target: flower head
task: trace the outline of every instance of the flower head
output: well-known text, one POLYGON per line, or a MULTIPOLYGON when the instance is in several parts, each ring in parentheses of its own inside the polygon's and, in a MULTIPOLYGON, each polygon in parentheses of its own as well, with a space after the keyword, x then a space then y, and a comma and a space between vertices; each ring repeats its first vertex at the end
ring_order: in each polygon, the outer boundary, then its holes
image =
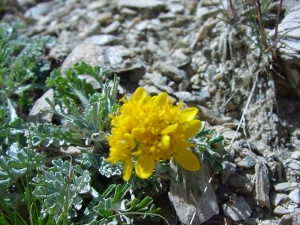
POLYGON ((188 150, 190 146, 188 140, 200 131, 202 124, 200 120, 193 120, 198 111, 197 108, 192 107, 182 110, 182 102, 177 105, 173 105, 172 101, 168 99, 168 94, 163 92, 156 96, 152 97, 148 96, 144 88, 140 87, 135 92, 133 96, 127 101, 125 97, 121 100, 125 103, 121 107, 118 115, 112 117, 112 134, 108 138, 110 149, 110 154, 107 160, 113 164, 119 161, 123 161, 125 165, 123 176, 123 180, 129 180, 132 173, 132 158, 136 156, 135 168, 136 174, 141 178, 145 179, 151 176, 153 172, 155 162, 160 163, 161 160, 168 160, 173 157, 176 162, 186 170, 195 171, 200 170, 200 164, 195 154, 188 150))

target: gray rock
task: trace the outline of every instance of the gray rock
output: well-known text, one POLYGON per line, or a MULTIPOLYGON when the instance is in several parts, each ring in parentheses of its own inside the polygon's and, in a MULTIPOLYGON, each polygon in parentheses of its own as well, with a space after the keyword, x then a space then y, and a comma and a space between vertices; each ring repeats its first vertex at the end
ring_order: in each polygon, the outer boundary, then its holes
POLYGON ((164 1, 156 0, 118 0, 118 8, 125 8, 123 7, 138 9, 142 9, 157 10, 161 9, 165 7, 165 3, 164 1))
POLYGON ((278 191, 288 191, 292 189, 291 184, 292 183, 286 182, 282 182, 284 183, 279 183, 274 186, 275 190, 278 191))
POLYGON ((77 37, 71 32, 66 30, 62 30, 58 38, 58 41, 62 44, 63 44, 67 45, 70 49, 70 51, 78 45, 81 41, 81 39, 77 37))
POLYGON ((252 168, 254 165, 247 163, 249 162, 243 159, 238 161, 237 160, 236 164, 238 167, 245 168, 252 168))
POLYGON ((295 189, 289 193, 289 198, 294 202, 297 204, 300 204, 300 191, 297 187, 297 189, 295 189))
POLYGON ((155 86, 162 85, 166 85, 167 81, 167 77, 162 76, 160 73, 154 72, 152 73, 145 73, 144 77, 145 79, 149 79, 155 86))
POLYGON ((206 164, 203 164, 200 171, 196 172, 189 172, 182 170, 183 182, 176 184, 172 182, 170 187, 169 198, 173 205, 180 220, 184 224, 189 224, 196 225, 201 224, 209 219, 213 216, 219 213, 219 210, 214 191, 211 184, 207 182, 210 177, 207 166, 206 164), (206 192, 201 196, 196 195, 196 186, 202 191, 207 187, 206 192), (194 221, 191 223, 189 222, 194 221))
POLYGON ((184 80, 181 81, 179 85, 179 91, 186 91, 187 87, 188 89, 189 83, 188 81, 184 79, 184 80))
POLYGON ((293 215, 284 215, 279 221, 277 225, 291 225, 295 224, 293 222, 293 215))
POLYGON ((284 215, 289 213, 289 211, 285 208, 281 206, 277 206, 274 210, 273 213, 277 215, 284 215))
POLYGON ((62 30, 58 38, 58 40, 60 43, 60 44, 55 46, 52 48, 51 49, 49 55, 50 57, 58 60, 63 59, 78 45, 82 42, 82 41, 71 32, 66 30, 62 30))
POLYGON ((196 15, 200 17, 198 18, 203 18, 201 19, 206 20, 210 17, 215 17, 216 15, 220 10, 219 8, 213 8, 205 7, 201 7, 201 9, 200 7, 198 11, 197 9, 196 15))
POLYGON ((293 162, 293 161, 289 163, 288 162, 287 166, 292 169, 295 170, 300 170, 300 166, 297 162, 293 162))
POLYGON ((105 0, 97 0, 99 1, 94 1, 92 2, 87 5, 87 9, 91 11, 100 9, 107 5, 109 3, 105 0))
POLYGON ((246 183, 244 178, 237 173, 236 172, 234 173, 230 176, 228 180, 229 184, 230 185, 234 187, 241 187, 245 185, 246 183))
POLYGON ((62 71, 73 66, 76 62, 84 62, 88 63, 93 66, 96 66, 97 64, 97 59, 99 55, 100 49, 100 47, 90 44, 82 43, 74 48, 72 52, 71 52, 65 60, 61 67, 61 69, 62 71))
POLYGON ((126 16, 136 16, 137 14, 138 13, 134 10, 127 8, 122 8, 120 11, 120 13, 126 16))
MULTIPOLYGON (((215 125, 217 126, 213 126, 212 129, 214 129, 218 132, 222 133, 223 136, 227 139, 228 139, 232 140, 235 134, 235 131, 227 127, 225 127, 222 125, 215 125)), ((225 123, 227 121, 224 121, 224 119, 227 119, 223 117, 222 118, 225 123)), ((238 135, 235 137, 237 138, 240 136, 238 135)))
POLYGON ((226 161, 224 163, 225 167, 223 173, 221 177, 222 183, 225 183, 226 182, 230 175, 234 173, 236 169, 236 165, 233 163, 226 161))
POLYGON ((237 188, 238 192, 244 195, 250 195, 248 194, 252 195, 255 185, 255 175, 249 174, 245 174, 245 176, 243 177, 245 181, 246 182, 244 186, 240 187, 237 188))
POLYGON ((97 14, 96 18, 95 16, 95 21, 100 22, 98 23, 103 24, 105 23, 111 19, 112 19, 112 15, 113 16, 111 12, 105 12, 97 14))
POLYGON ((286 201, 288 199, 288 195, 279 193, 274 193, 269 197, 271 197, 271 201, 270 201, 273 206, 277 206, 281 203, 286 201))
POLYGON ((291 154, 291 158, 294 159, 299 160, 300 158, 300 151, 295 151, 291 154))
POLYGON ((270 205, 269 192, 270 186, 268 176, 268 170, 267 168, 262 162, 258 161, 255 166, 256 182, 255 188, 256 192, 256 198, 261 206, 264 206, 270 209, 270 205))
POLYGON ((114 33, 121 25, 122 24, 118 21, 115 21, 113 22, 109 25, 103 29, 102 30, 103 33, 108 34, 114 33))
POLYGON ((221 205, 222 209, 225 215, 236 221, 244 220, 250 217, 252 211, 250 206, 246 203, 243 197, 237 197, 235 201, 236 202, 230 201, 221 205))
POLYGON ((209 81, 213 82, 214 81, 214 77, 216 74, 216 67, 213 65, 209 65, 207 68, 205 75, 205 78, 209 81))
POLYGON ((173 88, 170 87, 166 85, 158 85, 160 84, 156 85, 156 87, 157 87, 161 90, 168 93, 169 94, 173 94, 174 92, 173 88))
POLYGON ((200 105, 204 105, 206 101, 205 98, 204 98, 201 96, 196 95, 194 96, 195 98, 195 104, 200 105))
POLYGON ((169 60, 167 60, 167 62, 177 67, 178 68, 185 66, 190 63, 191 59, 191 58, 184 53, 182 49, 176 49, 172 55, 171 56, 169 60))
POLYGON ((200 85, 201 80, 199 74, 197 74, 193 75, 190 79, 190 82, 195 85, 200 85))
POLYGON ((134 57, 133 59, 131 51, 123 46, 117 45, 119 46, 97 46, 90 44, 82 43, 75 48, 68 56, 62 65, 61 69, 63 70, 72 66, 77 62, 84 62, 88 63, 93 66, 98 66, 104 68, 109 68, 111 73, 121 73, 130 71, 137 72, 140 70, 145 71, 144 67, 137 61, 134 57))
POLYGON ((142 31, 144 31, 148 29, 148 27, 150 28, 149 22, 148 20, 144 20, 140 22, 134 26, 135 29, 141 32, 142 31))
POLYGON ((189 92, 183 91, 178 91, 180 92, 175 92, 173 95, 180 100, 187 103, 194 103, 195 101, 195 96, 193 95, 189 92))
POLYGON ((43 112, 40 110, 50 110, 51 108, 47 102, 46 103, 46 99, 47 97, 50 101, 50 102, 54 103, 54 93, 53 89, 50 89, 46 92, 36 101, 31 110, 28 117, 28 121, 30 126, 35 126, 38 124, 40 124, 51 123, 52 119, 53 113, 43 112))
POLYGON ((47 147, 46 146, 46 150, 47 150, 55 152, 59 154, 73 156, 77 156, 81 155, 81 150, 76 147, 72 146, 60 146, 59 148, 55 148, 51 146, 47 147))
POLYGON ((183 78, 182 74, 180 70, 174 66, 170 64, 165 63, 161 61, 160 61, 156 63, 154 67, 160 72, 164 75, 173 80, 176 82, 180 82, 183 78))
POLYGON ((94 21, 90 26, 84 27, 84 29, 80 34, 79 32, 78 37, 83 38, 85 38, 89 36, 100 34, 101 26, 100 22, 96 21, 94 21))
POLYGON ((50 12, 50 11, 54 4, 53 2, 41 2, 43 3, 38 3, 38 4, 30 8, 24 13, 24 17, 33 19, 37 20, 41 18, 41 16, 45 15, 50 12))
POLYGON ((204 40, 207 36, 208 34, 211 30, 219 21, 219 20, 211 18, 209 18, 209 20, 208 18, 200 29, 198 33, 197 34, 196 38, 194 38, 194 40, 191 44, 191 49, 195 49, 194 48, 198 41, 200 41, 204 40))
POLYGON ((152 96, 160 94, 162 91, 160 90, 156 87, 151 85, 152 86, 147 85, 145 86, 144 87, 144 88, 147 92, 148 93, 152 96))
MULTIPOLYGON (((227 122, 222 119, 223 118, 217 117, 216 117, 214 112, 211 110, 203 106, 199 105, 197 105, 198 109, 199 109, 198 114, 200 118, 200 119, 204 120, 210 124, 211 125, 219 124, 223 124, 227 122)), ((241 135, 239 132, 236 136, 236 139, 238 139, 241 135)))
MULTIPOLYGON (((299 15, 300 11, 300 3, 298 2, 293 5, 285 15, 284 19, 281 22, 278 27, 278 37, 281 39, 276 44, 278 48, 279 55, 283 60, 283 68, 288 75, 287 78, 289 82, 289 88, 294 88, 300 97, 300 76, 299 72, 300 68, 300 46, 299 42, 300 38, 300 29, 298 25, 300 23, 300 19, 299 15)), ((269 37, 274 40, 275 30, 274 29, 269 33, 269 37)))
POLYGON ((243 225, 256 225, 256 221, 255 218, 246 218, 244 222, 243 221, 243 225))
POLYGON ((183 13, 185 7, 181 4, 179 3, 173 3, 168 6, 168 7, 170 11, 171 12, 175 14, 179 14, 183 13))
POLYGON ((91 44, 99 46, 112 45, 118 44, 121 41, 116 36, 107 34, 103 34, 101 35, 96 35, 89 37, 87 37, 84 41, 84 43, 91 44))

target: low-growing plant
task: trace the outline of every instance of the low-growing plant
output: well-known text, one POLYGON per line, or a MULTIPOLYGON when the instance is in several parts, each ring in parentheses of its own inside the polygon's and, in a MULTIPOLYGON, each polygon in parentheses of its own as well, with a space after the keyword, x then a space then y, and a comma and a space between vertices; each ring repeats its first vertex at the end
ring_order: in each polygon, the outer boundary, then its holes
POLYGON ((204 122, 194 117, 199 110, 193 107, 181 110, 182 103, 169 102, 166 92, 154 97, 148 96, 143 88, 138 88, 133 97, 128 100, 122 98, 123 105, 119 103, 117 93, 119 80, 115 75, 112 80, 107 78, 108 70, 81 63, 77 63, 65 71, 54 69, 43 85, 39 81, 41 76, 44 80, 45 72, 50 70, 49 62, 42 59, 42 51, 48 43, 54 40, 48 36, 35 39, 23 36, 16 37, 6 32, 2 32, 0 55, 1 62, 0 67, 1 104, 0 112, 0 220, 4 224, 137 224, 141 223, 158 224, 161 219, 168 223, 159 213, 160 209, 153 204, 153 198, 144 189, 150 184, 155 191, 163 190, 169 182, 160 182, 164 179, 180 182, 180 175, 172 178, 170 165, 176 162, 178 167, 197 172, 203 163, 209 163, 216 173, 223 169, 224 137, 212 130, 204 131, 204 122), (54 100, 46 99, 50 109, 46 111, 55 115, 56 121, 28 127, 24 111, 28 110, 35 99, 32 94, 38 89, 45 90, 50 88, 54 89, 54 100), (142 133, 149 128, 144 121, 152 122, 153 137, 142 133), (94 79, 94 87, 80 76, 84 74, 94 79), (195 151, 201 152, 202 156, 201 163, 190 147, 195 147, 195 151), (149 141, 143 143, 143 137, 149 141), (131 131, 136 136, 130 136, 131 131), (19 208, 23 207, 22 213, 19 208))

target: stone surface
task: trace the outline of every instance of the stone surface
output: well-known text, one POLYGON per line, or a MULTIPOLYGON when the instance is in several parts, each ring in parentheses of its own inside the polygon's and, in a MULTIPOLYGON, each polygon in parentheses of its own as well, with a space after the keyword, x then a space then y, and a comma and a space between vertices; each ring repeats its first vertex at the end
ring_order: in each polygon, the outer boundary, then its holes
POLYGON ((270 209, 270 205, 269 192, 270 186, 268 176, 268 171, 267 167, 261 162, 259 160, 255 166, 255 175, 256 181, 255 186, 256 194, 256 198, 260 205, 263 206, 268 207, 266 208, 270 209))
POLYGON ((244 220, 250 217, 252 211, 251 208, 246 202, 243 197, 237 197, 235 202, 229 201, 226 203, 222 204, 222 209, 225 215, 236 221, 244 220))
POLYGON ((206 165, 202 165, 202 169, 198 172, 190 173, 183 171, 183 182, 178 184, 172 183, 169 194, 170 201, 171 201, 181 222, 184 224, 190 224, 197 225, 202 223, 206 221, 213 216, 219 213, 219 210, 214 191, 212 187, 208 182, 209 176, 208 169, 206 165), (207 188, 205 193, 203 194, 201 198, 197 197, 195 188, 198 187, 202 191, 207 188), (191 224, 190 221, 194 221, 191 224))
POLYGON ((287 77, 290 87, 294 87, 300 97, 300 90, 299 92, 300 82, 300 46, 299 42, 300 38, 300 29, 298 25, 300 21, 300 3, 298 2, 292 6, 286 14, 284 19, 281 22, 278 27, 278 36, 281 37, 279 41, 274 39, 275 31, 276 30, 272 30, 269 35, 275 42, 276 46, 277 45, 280 56, 284 61, 283 62, 284 68, 287 74, 289 74, 287 77))
POLYGON ((184 102, 189 103, 195 103, 195 99, 196 100, 194 95, 189 92, 185 91, 181 91, 173 93, 174 96, 176 96, 176 98, 184 102))
POLYGON ((291 215, 283 215, 285 216, 281 216, 283 217, 279 220, 277 225, 294 225, 293 220, 293 216, 291 215))
POLYGON ((298 160, 300 159, 300 151, 296 151, 291 154, 291 158, 298 160))
POLYGON ((46 92, 36 101, 31 110, 28 117, 28 121, 30 126, 35 126, 38 124, 40 124, 51 123, 52 119, 53 113, 46 112, 40 111, 43 110, 49 110, 51 109, 50 105, 46 102, 46 97, 52 103, 54 103, 54 93, 53 89, 50 89, 46 92))
POLYGON ((109 68, 112 73, 120 73, 124 72, 133 71, 139 72, 140 70, 144 70, 142 66, 137 60, 132 57, 131 51, 123 46, 118 45, 116 46, 97 46, 92 44, 88 44, 82 43, 75 48, 68 56, 62 65, 61 69, 63 70, 72 66, 77 62, 84 62, 88 63, 93 66, 98 66, 104 68, 109 68))
POLYGON ((287 182, 282 182, 284 183, 279 183, 274 186, 275 190, 278 191, 288 191, 292 189, 291 183, 287 182))
POLYGON ((160 0, 118 0, 118 7, 121 8, 127 7, 128 8, 146 9, 154 10, 161 9, 165 6, 165 2, 160 0))
POLYGON ((282 202, 284 202, 288 199, 288 195, 279 193, 273 193, 271 196, 271 203, 273 206, 277 206, 282 202))
POLYGON ((295 162, 291 162, 287 164, 288 167, 294 170, 300 170, 300 166, 299 163, 295 162))
POLYGON ((121 25, 121 23, 119 21, 115 21, 109 25, 102 30, 103 33, 108 34, 114 33, 121 25))
POLYGON ((236 170, 236 164, 226 161, 224 163, 225 167, 221 177, 222 183, 225 183, 231 174, 233 174, 236 170))
POLYGON ((243 225, 256 225, 256 220, 253 218, 249 218, 245 219, 245 221, 243 223, 243 225))
POLYGON ((119 39, 115 36, 106 34, 101 34, 103 35, 96 35, 85 38, 84 43, 95 45, 101 46, 108 45, 114 45, 119 43, 119 39))
POLYGON ((157 61, 156 67, 159 72, 161 72, 161 74, 166 76, 172 80, 177 81, 175 82, 180 82, 183 78, 182 74, 179 69, 174 66, 170 64, 165 63, 161 61, 159 61, 158 63, 157 61))
POLYGON ((300 191, 298 188, 293 190, 289 193, 289 197, 294 203, 299 204, 300 204, 300 191))
POLYGON ((274 212, 273 210, 274 214, 279 215, 284 215, 289 213, 289 211, 285 208, 281 206, 277 206, 274 210, 274 212))

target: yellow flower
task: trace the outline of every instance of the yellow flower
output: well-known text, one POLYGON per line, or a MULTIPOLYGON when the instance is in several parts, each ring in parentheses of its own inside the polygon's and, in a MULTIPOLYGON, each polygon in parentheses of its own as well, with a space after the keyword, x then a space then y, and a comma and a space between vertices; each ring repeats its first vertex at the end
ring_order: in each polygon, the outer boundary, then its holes
POLYGON ((200 120, 194 120, 195 115, 198 113, 198 109, 193 107, 181 110, 182 102, 175 106, 168 98, 168 94, 163 92, 156 96, 152 97, 148 96, 144 88, 140 87, 135 92, 133 96, 127 101, 125 97, 121 100, 124 102, 119 111, 118 115, 112 117, 112 134, 108 138, 110 149, 110 154, 107 160, 113 164, 119 161, 124 161, 125 167, 123 177, 126 181, 130 179, 132 172, 132 158, 136 156, 135 171, 140 178, 145 179, 151 176, 153 172, 155 162, 160 163, 161 160, 165 161, 169 160, 173 157, 176 162, 185 169, 191 171, 196 171, 200 169, 200 164, 196 155, 187 149, 192 145, 188 143, 189 139, 198 133, 201 128, 202 124, 200 120))

